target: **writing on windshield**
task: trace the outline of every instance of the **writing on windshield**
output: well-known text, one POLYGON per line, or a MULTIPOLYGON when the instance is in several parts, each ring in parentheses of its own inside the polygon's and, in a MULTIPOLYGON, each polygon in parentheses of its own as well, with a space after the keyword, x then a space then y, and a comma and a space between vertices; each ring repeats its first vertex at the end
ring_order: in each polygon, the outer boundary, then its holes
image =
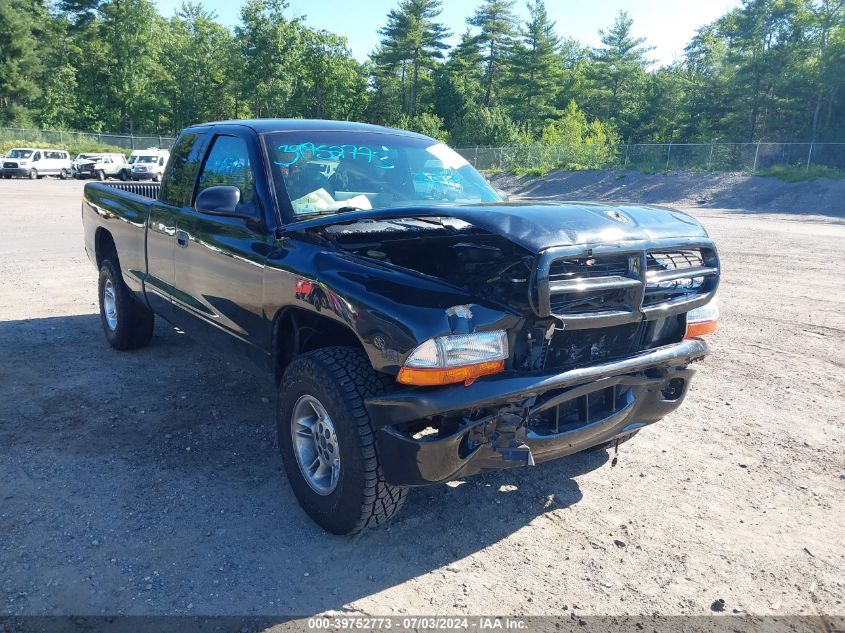
POLYGON ((282 144, 277 147, 280 157, 273 162, 281 167, 288 167, 292 166, 301 160, 315 159, 322 160, 337 160, 346 158, 365 161, 377 168, 384 169, 392 169, 396 166, 391 162, 389 151, 374 149, 367 146, 349 145, 329 145, 323 144, 317 145, 311 141, 297 144, 282 144))

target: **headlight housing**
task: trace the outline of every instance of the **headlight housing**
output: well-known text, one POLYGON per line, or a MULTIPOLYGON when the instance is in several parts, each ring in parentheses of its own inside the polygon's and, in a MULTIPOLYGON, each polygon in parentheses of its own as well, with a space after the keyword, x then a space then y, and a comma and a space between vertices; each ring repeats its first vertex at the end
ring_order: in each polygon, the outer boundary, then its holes
POLYGON ((397 381, 404 384, 424 386, 450 384, 462 382, 468 385, 480 376, 504 371, 504 364, 509 355, 507 335, 503 329, 495 331, 437 337, 427 340, 412 351, 399 373, 397 381))
POLYGON ((685 338, 695 338, 716 332, 719 315, 718 299, 714 298, 706 304, 692 310, 687 313, 687 322, 685 338))

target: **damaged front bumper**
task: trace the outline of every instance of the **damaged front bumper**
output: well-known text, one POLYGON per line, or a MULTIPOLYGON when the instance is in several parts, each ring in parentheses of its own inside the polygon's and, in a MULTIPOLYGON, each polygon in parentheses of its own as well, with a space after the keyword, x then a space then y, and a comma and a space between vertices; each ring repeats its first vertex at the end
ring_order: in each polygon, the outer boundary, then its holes
POLYGON ((559 458, 607 442, 657 421, 678 407, 685 397, 693 371, 686 366, 708 354, 708 345, 702 339, 689 339, 618 360, 551 374, 530 375, 514 373, 481 378, 470 386, 456 385, 434 388, 415 388, 370 398, 366 405, 376 432, 379 453, 386 479, 392 484, 412 486, 447 481, 489 470, 504 469, 559 458), (400 430, 404 423, 458 413, 462 421, 449 431, 417 436, 400 430))

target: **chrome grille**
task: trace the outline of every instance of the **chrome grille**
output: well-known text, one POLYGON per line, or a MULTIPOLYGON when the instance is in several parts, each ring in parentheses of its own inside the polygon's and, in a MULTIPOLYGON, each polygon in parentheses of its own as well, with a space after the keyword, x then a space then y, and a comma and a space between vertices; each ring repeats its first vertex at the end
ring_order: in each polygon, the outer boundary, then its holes
POLYGON ((707 302, 715 291, 719 276, 719 265, 715 249, 709 240, 677 242, 663 241, 644 243, 637 249, 629 242, 624 249, 611 245, 590 248, 568 247, 549 249, 540 255, 532 292, 535 310, 539 316, 555 316, 571 329, 603 327, 667 316, 692 309, 707 302))

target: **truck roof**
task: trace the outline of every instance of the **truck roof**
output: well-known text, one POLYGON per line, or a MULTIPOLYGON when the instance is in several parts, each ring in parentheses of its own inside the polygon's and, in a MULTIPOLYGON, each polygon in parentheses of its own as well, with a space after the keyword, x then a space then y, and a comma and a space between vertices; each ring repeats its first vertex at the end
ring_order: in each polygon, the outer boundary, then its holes
POLYGON ((186 129, 223 125, 239 125, 251 128, 258 133, 293 131, 331 131, 368 132, 398 135, 419 138, 429 139, 430 137, 410 131, 369 124, 355 122, 319 119, 244 119, 240 120, 226 120, 204 123, 191 126, 186 129))

